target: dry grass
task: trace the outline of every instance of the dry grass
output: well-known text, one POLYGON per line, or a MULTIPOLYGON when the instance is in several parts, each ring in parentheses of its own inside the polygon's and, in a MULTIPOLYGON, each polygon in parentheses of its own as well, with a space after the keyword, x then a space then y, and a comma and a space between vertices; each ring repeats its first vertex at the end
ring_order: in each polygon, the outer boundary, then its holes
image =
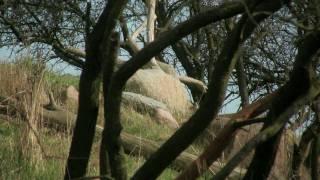
MULTIPOLYGON (((41 65, 33 64, 30 59, 21 59, 12 63, 0 62, 0 81, 2 85, 0 88, 0 96, 7 97, 17 102, 16 106, 20 113, 12 119, 19 124, 13 123, 7 123, 0 118, 0 136, 2 137, 2 131, 8 131, 4 138, 0 138, 0 142, 4 145, 0 149, 0 154, 4 154, 5 156, 0 155, 0 169, 0 179, 62 179, 64 174, 64 168, 69 148, 71 138, 70 133, 60 133, 47 129, 42 126, 42 122, 40 114, 41 106, 47 103, 46 93, 49 87, 55 91, 56 99, 59 99, 59 94, 62 88, 66 87, 66 83, 62 85, 58 83, 54 83, 48 84, 48 81, 56 81, 51 79, 48 80, 48 76, 41 65)), ((174 131, 161 125, 155 124, 150 117, 139 114, 129 109, 123 109, 122 116, 124 120, 125 130, 142 137, 149 138, 161 142, 168 138, 174 131)), ((98 159, 100 139, 98 135, 95 140, 88 171, 90 175, 98 175, 98 159)), ((130 176, 145 161, 143 157, 127 157, 127 165, 130 176)), ((172 179, 176 173, 169 169, 162 175, 161 179, 172 179)), ((101 125, 103 121, 103 108, 100 108, 99 121, 101 125)), ((60 80, 66 82, 63 78, 60 80)))
POLYGON ((41 128, 41 119, 39 115, 40 114, 41 106, 44 100, 45 96, 43 75, 44 73, 44 67, 39 63, 35 63, 30 60, 32 59, 24 58, 22 59, 18 59, 12 63, 8 63, 2 62, 0 65, 0 81, 3 85, 0 89, 0 95, 3 96, 16 102, 16 106, 19 113, 17 117, 21 120, 27 122, 27 126, 21 130, 21 139, 18 148, 21 152, 23 156, 29 157, 30 162, 36 168, 42 167, 41 163, 42 161, 42 149, 40 143, 39 134, 38 129, 41 128))
POLYGON ((3 96, 9 97, 14 96, 20 93, 25 92, 29 89, 28 86, 28 82, 29 72, 22 67, 22 66, 12 63, 10 63, 0 62, 0 80, 1 84, 0 93, 3 96))

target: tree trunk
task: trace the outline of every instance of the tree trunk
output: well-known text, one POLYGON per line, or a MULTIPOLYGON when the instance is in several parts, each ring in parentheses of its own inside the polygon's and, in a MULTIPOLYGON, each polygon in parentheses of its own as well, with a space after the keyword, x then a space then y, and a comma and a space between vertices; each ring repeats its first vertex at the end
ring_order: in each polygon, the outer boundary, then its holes
MULTIPOLYGON (((147 0, 148 11, 147 24, 147 37, 148 43, 154 41, 155 33, 155 26, 156 16, 155 12, 156 4, 156 0, 147 0)), ((154 57, 153 57, 150 62, 152 66, 154 66, 158 67, 157 63, 154 57)))
POLYGON ((65 179, 71 179, 83 177, 85 175, 90 155, 98 113, 101 76, 101 62, 103 62, 100 55, 100 46, 103 40, 110 35, 116 24, 114 18, 116 13, 115 13, 114 9, 119 10, 117 3, 124 3, 121 1, 108 1, 108 2, 89 36, 86 41, 86 60, 80 77, 79 92, 79 102, 78 113, 70 150, 65 172, 65 179))
POLYGON ((121 98, 113 93, 121 93, 122 89, 112 87, 112 79, 113 69, 118 55, 119 45, 119 33, 115 33, 104 40, 111 42, 106 43, 107 51, 103 56, 108 61, 105 63, 103 79, 104 103, 104 112, 105 120, 104 129, 102 134, 102 138, 100 152, 100 176, 110 175, 118 180, 127 180, 127 174, 123 154, 123 149, 121 144, 121 140, 119 136, 122 129, 120 121, 120 109, 115 107, 120 106, 121 102, 121 98))
POLYGON ((95 128, 98 114, 99 99, 100 81, 100 68, 93 63, 95 59, 88 58, 85 65, 80 78, 79 93, 79 102, 78 113, 75 127, 68 159, 65 175, 65 179, 72 179, 82 177, 85 175, 93 141, 93 137, 95 132, 95 128))

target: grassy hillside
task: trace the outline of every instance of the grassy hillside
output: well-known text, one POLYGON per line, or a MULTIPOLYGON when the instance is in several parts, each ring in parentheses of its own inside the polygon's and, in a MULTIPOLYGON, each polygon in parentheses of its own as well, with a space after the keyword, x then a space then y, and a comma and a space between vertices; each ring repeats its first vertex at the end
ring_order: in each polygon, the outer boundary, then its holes
MULTIPOLYGON (((27 155, 33 152, 22 152, 27 150, 22 145, 21 141, 25 140, 23 136, 23 132, 25 128, 25 123, 13 123, 6 120, 0 119, 0 144, 1 142, 0 151, 0 179, 13 180, 18 180, 37 179, 42 180, 46 179, 51 180, 63 178, 65 164, 71 137, 68 135, 60 133, 44 128, 40 129, 40 139, 44 157, 40 160, 38 164, 34 164, 27 155)), ((92 158, 90 162, 88 176, 94 176, 98 175, 98 161, 99 139, 97 136, 92 153, 92 158)), ((144 161, 143 157, 135 157, 127 156, 127 167, 130 175, 132 175, 135 171, 144 161)), ((171 179, 178 173, 168 168, 159 179, 171 179)), ((133 128, 130 132, 134 132, 133 128)))
MULTIPOLYGON (((12 180, 39 179, 62 179, 64 174, 64 169, 71 139, 71 135, 66 132, 65 133, 44 127, 39 119, 33 117, 42 104, 37 101, 41 101, 42 95, 38 95, 46 92, 50 89, 56 97, 61 95, 61 91, 71 84, 77 88, 80 77, 69 75, 64 75, 42 69, 42 67, 27 60, 21 60, 14 63, 0 63, 0 80, 3 84, 0 88, 0 96, 24 99, 16 105, 23 110, 31 120, 27 120, 19 114, 14 114, 10 117, 3 114, 0 117, 0 179, 12 180)), ((173 130, 162 125, 156 124, 149 116, 140 114, 129 108, 122 108, 122 119, 125 131, 136 136, 146 138, 161 143, 165 141, 173 132, 173 130)), ((97 135, 92 152, 88 173, 89 176, 96 176, 99 174, 98 169, 98 159, 100 140, 99 135, 97 135)), ((143 157, 137 157, 127 156, 127 166, 130 177, 145 161, 143 157)), ((167 169, 159 179, 173 179, 177 174, 175 170, 167 169)))

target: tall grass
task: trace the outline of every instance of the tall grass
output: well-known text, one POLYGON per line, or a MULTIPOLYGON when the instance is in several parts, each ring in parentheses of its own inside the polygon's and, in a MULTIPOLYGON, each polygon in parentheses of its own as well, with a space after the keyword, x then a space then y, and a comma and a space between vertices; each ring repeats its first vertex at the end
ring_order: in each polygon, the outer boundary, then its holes
MULTIPOLYGON (((6 140, 6 142, 1 144, 3 145, 0 151, 3 156, 0 159, 8 165, 0 165, 7 168, 1 168, 1 179, 43 179, 42 176, 47 176, 45 179, 49 178, 48 173, 51 168, 51 163, 55 165, 55 161, 48 161, 44 160, 44 150, 41 140, 43 137, 39 130, 43 128, 40 113, 42 105, 46 103, 47 99, 45 87, 46 83, 44 79, 45 66, 40 62, 35 61, 27 57, 17 59, 13 62, 0 62, 0 79, 1 85, 0 92, 0 96, 4 97, 9 101, 15 102, 15 107, 9 107, 11 108, 15 108, 16 114, 14 121, 17 122, 23 122, 24 125, 17 128, 9 129, 9 132, 13 131, 14 133, 8 135, 13 135, 6 138, 0 138, 6 140)), ((54 174, 52 171, 49 174, 54 174)))
POLYGON ((7 122, 0 119, 0 154, 0 179, 7 180, 22 180, 37 179, 42 180, 59 179, 59 177, 62 177, 62 171, 57 170, 60 168, 61 164, 60 162, 53 159, 42 160, 42 164, 43 168, 36 167, 34 163, 31 163, 31 158, 21 153, 21 145, 20 143, 24 136, 22 131, 26 128, 26 124, 19 124, 19 126, 13 125, 7 122))
MULTIPOLYGON (((77 86, 79 78, 74 76, 57 74, 46 70, 41 63, 37 64, 31 58, 23 58, 12 63, 0 62, 0 80, 1 84, 0 91, 0 96, 9 97, 13 99, 18 99, 16 107, 21 113, 13 117, 13 122, 0 115, 0 179, 24 180, 27 179, 49 179, 62 179, 64 174, 64 169, 70 144, 71 136, 68 132, 60 133, 42 126, 42 120, 40 114, 41 107, 48 102, 47 91, 53 91, 56 98, 59 99, 60 92, 69 85, 77 86)), ((158 124, 148 115, 143 115, 136 112, 131 107, 124 107, 121 111, 121 116, 125 131, 136 136, 141 137, 155 141, 161 144, 176 131, 163 125, 158 124)), ((94 142, 88 172, 88 176, 97 176, 99 167, 99 156, 100 136, 97 135, 94 142)), ((127 156, 127 168, 130 177, 146 160, 142 157, 135 157, 127 156)), ((177 172, 168 168, 159 179, 172 179, 176 176, 177 172)), ((100 123, 103 123, 103 112, 100 111, 100 123)))
MULTIPOLYGON (((62 179, 64 174, 64 167, 68 153, 68 149, 70 142, 70 136, 67 134, 58 133, 49 129, 43 128, 39 130, 41 141, 45 154, 41 161, 43 168, 38 168, 30 161, 30 157, 18 150, 21 146, 20 139, 24 137, 22 130, 28 126, 24 123, 16 125, 7 122, 0 119, 0 135, 1 139, 0 154, 0 179, 13 179, 11 180, 19 179, 23 180, 28 179, 42 179, 46 180, 57 179, 62 179)), ((96 176, 99 174, 98 170, 99 150, 100 140, 99 136, 96 136, 94 143, 88 170, 88 176, 96 176)), ((130 177, 144 162, 146 160, 142 157, 136 157, 126 156, 127 168, 130 177)), ((168 168, 161 176, 159 179, 173 179, 177 174, 177 172, 168 168)), ((142 138, 144 135, 143 131, 136 131, 141 133, 142 138)), ((132 132, 136 132, 132 128, 132 132)), ((154 127, 150 127, 151 130, 154 127)), ((152 135, 148 137, 154 137, 152 135)))
MULTIPOLYGON (((3 66, 10 66, 9 70, 10 72, 9 80, 5 81, 4 85, 12 89, 6 89, 6 94, 9 94, 9 97, 15 97, 20 112, 22 120, 26 121, 28 126, 21 130, 23 139, 21 137, 20 145, 17 149, 21 151, 21 152, 25 157, 29 157, 29 160, 35 168, 42 168, 41 162, 42 156, 41 148, 38 135, 38 129, 41 124, 41 120, 39 114, 39 112, 42 100, 41 98, 45 97, 44 93, 43 80, 43 74, 45 66, 41 63, 33 62, 32 59, 25 57, 27 58, 17 59, 13 64, 3 64, 3 66)), ((4 77, 3 71, 1 77, 4 77)))

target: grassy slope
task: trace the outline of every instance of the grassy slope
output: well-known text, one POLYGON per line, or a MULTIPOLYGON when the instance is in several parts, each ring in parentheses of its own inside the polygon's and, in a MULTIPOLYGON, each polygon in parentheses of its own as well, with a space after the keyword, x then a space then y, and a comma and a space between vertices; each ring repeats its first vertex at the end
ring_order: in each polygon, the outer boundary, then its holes
MULTIPOLYGON (((13 124, 3 119, 0 119, 0 179, 11 179, 15 180, 36 179, 62 179, 64 172, 64 168, 65 164, 71 137, 70 135, 58 133, 42 127, 39 132, 40 141, 46 155, 40 162, 40 164, 32 164, 28 156, 22 155, 22 151, 26 151, 21 144, 21 140, 27 139, 22 132, 26 129, 25 125, 15 123, 13 124)), ((154 123, 149 116, 139 114, 130 109, 123 109, 122 113, 124 128, 125 131, 135 135, 150 139, 161 143, 171 135, 173 131, 165 126, 154 123)), ((54 91, 59 91, 69 85, 77 86, 79 78, 71 75, 61 75, 50 72, 46 72, 44 76, 47 85, 54 91)), ((94 145, 92 156, 89 167, 89 175, 94 176, 98 175, 98 160, 99 138, 97 138, 94 145)), ((142 157, 131 157, 127 156, 127 164, 129 176, 133 174, 138 167, 145 161, 142 157)), ((159 179, 171 179, 178 173, 168 168, 159 179)))
MULTIPOLYGON (((62 179, 64 173, 64 169, 71 139, 71 135, 56 132, 45 128, 39 128, 40 143, 45 155, 43 159, 37 164, 32 164, 28 154, 33 153, 32 151, 26 149, 21 142, 28 139, 23 132, 27 129, 24 124, 10 123, 0 117, 0 179, 11 179, 15 180, 36 179, 62 179)), ((121 112, 122 114, 122 120, 125 132, 141 137, 152 140, 160 144, 170 137, 174 131, 166 126, 155 123, 149 115, 142 115, 134 111, 130 108, 123 108, 121 112)), ((3 84, 0 88, 0 95, 8 96, 25 89, 30 85, 29 79, 23 77, 33 76, 31 72, 37 68, 37 64, 33 64, 29 59, 24 60, 20 60, 14 63, 0 63, 0 80, 3 84)), ((61 95, 61 90, 71 85, 78 87, 79 77, 75 76, 58 74, 47 70, 43 75, 45 89, 50 89, 57 98, 61 95)), ((92 152, 92 157, 90 161, 88 173, 89 176, 98 176, 98 159, 100 139, 97 135, 92 152)), ((127 165, 129 177, 140 167, 145 160, 143 157, 135 157, 127 156, 127 165)), ((171 169, 166 169, 159 179, 173 179, 178 173, 171 169)), ((201 151, 201 147, 195 145, 190 147, 187 151, 197 155, 201 151)), ((99 122, 103 122, 103 115, 99 115, 99 122)))
MULTIPOLYGON (((0 118, 0 179, 13 179, 11 180, 20 179, 22 180, 27 179, 61 179, 63 176, 65 162, 71 137, 65 134, 54 132, 45 128, 40 130, 40 138, 41 144, 47 157, 42 160, 40 165, 37 167, 31 163, 27 157, 20 155, 23 148, 20 143, 23 138, 21 133, 25 128, 23 124, 13 124, 0 118)), ((135 119, 134 118, 129 121, 125 121, 125 130, 128 132, 145 137, 156 140, 159 142, 163 141, 163 137, 158 137, 157 133, 167 137, 165 127, 163 131, 160 125, 152 125, 152 123, 148 123, 145 119, 138 119, 142 123, 134 123, 135 119), (139 128, 139 126, 146 123, 150 125, 149 128, 139 128)), ((90 167, 88 174, 92 176, 98 175, 98 163, 99 141, 98 136, 95 141, 91 159, 89 167, 90 167)), ((131 157, 127 156, 127 166, 130 177, 135 171, 144 161, 143 157, 131 157)), ((172 179, 177 173, 171 169, 167 169, 159 179, 172 179)))

